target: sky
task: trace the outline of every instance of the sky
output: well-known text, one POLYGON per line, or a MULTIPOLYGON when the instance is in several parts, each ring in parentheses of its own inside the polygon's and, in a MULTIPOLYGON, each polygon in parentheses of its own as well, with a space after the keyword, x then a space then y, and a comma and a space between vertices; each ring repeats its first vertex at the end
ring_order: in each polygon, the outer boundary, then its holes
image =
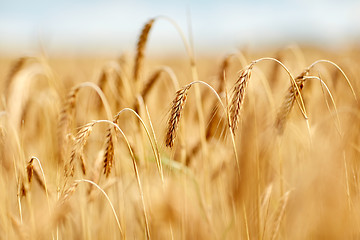
MULTIPOLYGON (((60 1, 50 0, 0 0, 0 54, 34 54, 42 47, 45 51, 51 54, 71 53, 76 54, 86 53, 97 54, 111 54, 118 55, 123 52, 131 52, 135 50, 136 42, 142 27, 150 18, 161 15, 168 16, 176 22, 188 37, 190 32, 193 40, 195 51, 200 52, 216 51, 221 52, 231 52, 242 46, 258 47, 275 45, 280 46, 296 43, 301 44, 314 44, 322 46, 336 47, 349 43, 360 43, 360 1, 356 0, 333 1, 290 0, 286 1, 276 0, 241 1, 229 0, 200 0, 196 1, 152 0, 64 0, 60 1)), ((185 50, 179 34, 169 22, 159 18, 150 33, 149 44, 150 48, 163 54, 185 50)))

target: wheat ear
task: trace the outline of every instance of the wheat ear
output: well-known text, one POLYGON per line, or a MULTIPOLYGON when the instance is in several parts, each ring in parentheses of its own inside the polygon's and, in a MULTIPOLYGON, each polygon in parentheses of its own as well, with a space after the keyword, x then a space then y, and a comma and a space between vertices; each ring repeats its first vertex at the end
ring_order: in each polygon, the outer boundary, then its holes
POLYGON ((172 148, 173 146, 174 141, 181 116, 182 110, 184 108, 187 98, 188 90, 190 89, 191 85, 189 84, 176 92, 176 96, 172 103, 171 111, 170 116, 168 123, 168 127, 166 137, 166 146, 172 148))
POLYGON ((111 172, 114 160, 114 146, 112 132, 112 127, 110 127, 107 131, 107 137, 106 135, 107 140, 106 143, 106 147, 104 157, 104 174, 105 174, 107 178, 111 172))
POLYGON ((75 160, 80 160, 82 168, 82 171, 85 176, 86 172, 86 168, 83 153, 83 149, 90 134, 95 123, 96 122, 90 122, 82 127, 77 134, 75 138, 75 143, 72 150, 70 160, 67 166, 66 171, 66 176, 73 176, 75 168, 74 164, 75 160))
POLYGON ((234 135, 237 128, 239 118, 244 101, 246 90, 249 80, 251 76, 251 72, 253 65, 254 64, 251 64, 240 72, 238 79, 235 84, 234 87, 232 95, 230 110, 230 127, 234 135))
POLYGON ((31 158, 31 159, 28 163, 26 169, 28 180, 29 184, 30 183, 32 182, 33 172, 34 174, 33 162, 33 158, 31 158))
POLYGON ((134 68, 133 77, 136 83, 138 81, 139 75, 142 65, 143 62, 146 45, 149 33, 152 27, 155 20, 154 18, 152 19, 150 19, 143 27, 137 43, 136 55, 135 59, 134 68))
MULTIPOLYGON (((296 90, 295 86, 291 85, 288 90, 284 100, 277 115, 276 119, 275 126, 277 129, 279 134, 283 133, 286 121, 292 109, 295 102, 296 98, 299 94, 300 93, 296 90)), ((299 76, 295 78, 295 81, 300 92, 303 88, 305 80, 304 77, 308 74, 308 70, 306 68, 306 70, 302 72, 299 76)))

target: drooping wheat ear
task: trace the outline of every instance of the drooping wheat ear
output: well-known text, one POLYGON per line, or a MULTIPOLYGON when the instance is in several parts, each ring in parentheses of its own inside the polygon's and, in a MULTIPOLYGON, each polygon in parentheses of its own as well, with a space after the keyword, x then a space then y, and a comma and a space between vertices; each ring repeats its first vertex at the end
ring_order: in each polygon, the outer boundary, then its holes
POLYGON ((39 172, 36 168, 35 169, 33 164, 34 158, 31 158, 27 165, 26 170, 27 174, 27 178, 30 185, 32 181, 32 179, 34 176, 37 182, 38 182, 41 187, 46 193, 47 195, 47 189, 45 184, 43 180, 40 176, 39 172))
MULTIPOLYGON (((112 130, 116 131, 115 127, 114 126, 110 126, 107 131, 107 135, 106 137, 107 139, 106 144, 106 148, 104 156, 104 174, 105 174, 107 178, 111 172, 112 167, 114 162, 114 151, 113 134, 112 130)), ((112 122, 115 124, 116 124, 119 119, 120 115, 121 114, 116 114, 112 122)))
POLYGON ((83 174, 85 175, 86 173, 86 169, 84 157, 83 153, 83 149, 90 134, 95 123, 96 122, 90 122, 82 127, 77 134, 75 138, 75 142, 72 150, 70 160, 66 167, 66 176, 73 176, 74 174, 75 166, 74 164, 75 160, 79 160, 81 164, 83 174))
POLYGON ((166 136, 166 146, 171 148, 173 147, 174 139, 175 139, 177 130, 181 115, 182 110, 185 105, 187 98, 188 90, 190 89, 191 85, 189 84, 176 92, 176 96, 174 100, 173 101, 170 116, 168 123, 168 128, 166 136))
POLYGON ((250 65, 240 72, 238 79, 235 84, 233 90, 231 103, 230 110, 230 127, 234 135, 237 128, 238 123, 240 114, 244 101, 246 90, 248 83, 249 80, 251 76, 251 72, 253 65, 252 63, 251 65, 250 65))
POLYGON ((75 191, 79 183, 78 182, 74 182, 71 186, 66 189, 61 195, 57 203, 58 206, 63 205, 75 191))
MULTIPOLYGON (((208 126, 207 124, 206 130, 205 137, 207 141, 214 136, 214 129, 217 129, 221 124, 223 119, 222 118, 218 113, 218 100, 214 99, 211 109, 210 113, 208 116, 208 126)), ((225 80, 226 72, 229 66, 231 58, 234 57, 234 54, 230 54, 225 56, 222 62, 221 61, 220 70, 218 76, 218 81, 217 93, 220 95, 224 94, 225 86, 225 80)), ((189 152, 189 153, 186 157, 186 165, 188 166, 190 163, 193 156, 197 154, 200 149, 201 151, 201 143, 199 140, 192 148, 189 152)))
POLYGON ((114 157, 114 146, 112 132, 112 127, 110 127, 107 131, 107 137, 106 135, 107 140, 106 144, 106 148, 104 156, 104 174, 108 177, 111 171, 112 165, 113 167, 114 157))
POLYGON ((31 158, 31 159, 28 163, 26 169, 28 180, 29 184, 30 183, 32 182, 33 172, 34 174, 33 162, 33 158, 31 158))
POLYGON ((135 81, 136 82, 137 82, 142 65, 143 60, 144 58, 144 54, 148 37, 150 31, 155 19, 153 18, 154 19, 150 19, 144 26, 139 37, 137 45, 137 51, 135 59, 133 77, 135 81))
MULTIPOLYGON (((284 100, 277 115, 276 121, 275 122, 275 126, 277 129, 279 134, 282 134, 284 130, 286 122, 287 119, 295 102, 296 98, 299 94, 294 85, 292 84, 289 88, 286 95, 284 100)), ((297 85, 300 92, 303 88, 305 80, 304 77, 308 74, 309 70, 305 69, 299 76, 295 78, 295 81, 297 85)))
POLYGON ((76 106, 76 96, 80 89, 79 87, 75 87, 70 90, 70 91, 67 96, 64 104, 60 113, 60 116, 58 128, 58 139, 59 149, 60 159, 63 163, 65 156, 67 141, 67 135, 70 131, 70 127, 72 123, 74 116, 74 110, 76 106))

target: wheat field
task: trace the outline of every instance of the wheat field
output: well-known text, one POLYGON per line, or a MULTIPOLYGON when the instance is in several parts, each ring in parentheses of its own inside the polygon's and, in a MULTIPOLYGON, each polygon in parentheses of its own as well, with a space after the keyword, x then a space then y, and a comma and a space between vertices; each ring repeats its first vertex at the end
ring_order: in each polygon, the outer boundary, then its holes
POLYGON ((147 56, 147 42, 156 19, 151 19, 140 32, 138 42, 131 54, 121 54, 117 58, 95 57, 49 57, 45 54, 0 59, 1 101, 0 124, 1 155, 0 182, 0 239, 360 239, 360 158, 359 49, 350 46, 337 51, 295 45, 251 51, 245 48, 220 56, 196 56, 184 37, 185 50, 183 55, 163 57, 147 56))

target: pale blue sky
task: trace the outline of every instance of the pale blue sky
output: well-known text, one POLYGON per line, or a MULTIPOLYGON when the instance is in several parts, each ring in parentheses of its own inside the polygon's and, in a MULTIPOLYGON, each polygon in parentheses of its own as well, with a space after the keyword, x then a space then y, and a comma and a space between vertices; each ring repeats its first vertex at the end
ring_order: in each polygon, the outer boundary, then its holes
MULTIPOLYGON (((0 54, 7 54, 13 52, 17 54, 32 54, 38 51, 39 41, 41 41, 46 51, 51 54, 64 52, 77 53, 91 52, 95 54, 102 53, 118 55, 124 51, 134 52, 137 37, 143 24, 152 17, 159 15, 165 15, 174 19, 187 34, 187 13, 190 8, 194 44, 197 52, 213 50, 225 52, 229 52, 244 45, 248 45, 254 47, 273 44, 284 45, 296 42, 300 43, 311 43, 329 46, 337 46, 350 42, 360 43, 360 1, 353 0, 339 1, 328 1, 294 0, 284 1, 276 0, 264 1, 206 0, 194 1, 187 0, 181 1, 167 1, 157 0, 153 1, 139 0, 128 1, 120 0, 64 0, 60 1, 42 0, 25 1, 13 0, 0 0, 0 54)), ((162 52, 183 51, 183 46, 176 32, 170 24, 164 21, 158 21, 152 30, 149 44, 152 50, 162 52)))

